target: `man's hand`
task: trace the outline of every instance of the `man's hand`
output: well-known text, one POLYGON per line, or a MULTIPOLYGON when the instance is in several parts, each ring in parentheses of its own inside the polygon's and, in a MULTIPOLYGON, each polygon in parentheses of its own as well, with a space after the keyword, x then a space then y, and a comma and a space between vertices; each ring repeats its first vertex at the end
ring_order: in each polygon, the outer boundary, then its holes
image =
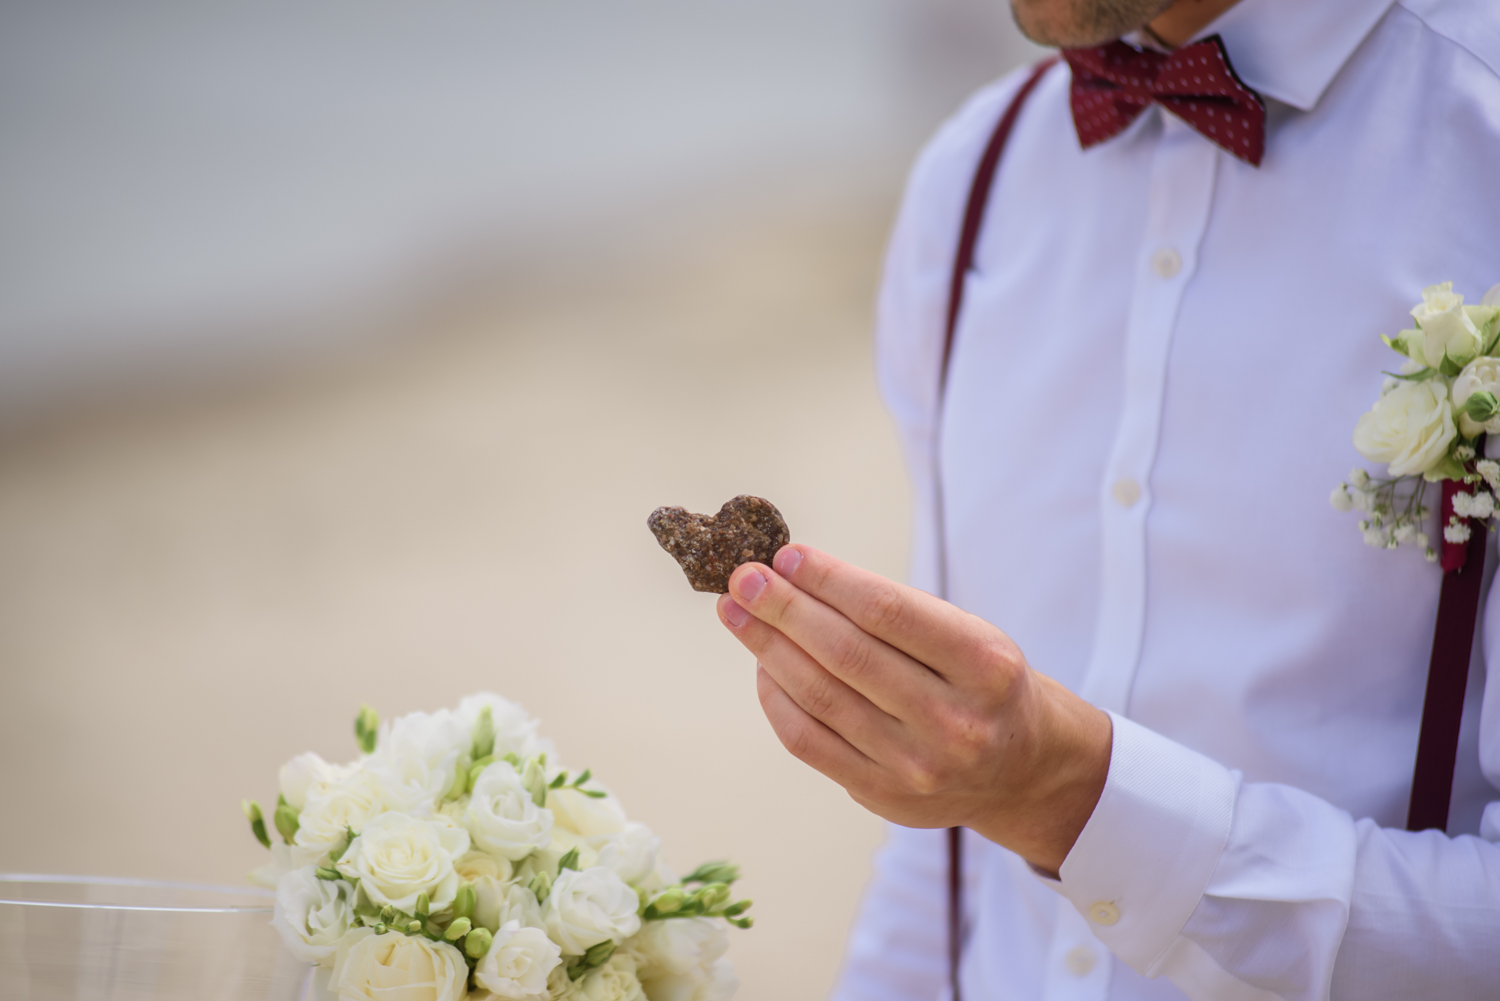
POLYGON ((996 627, 930 595, 853 567, 805 545, 788 545, 776 553, 773 570, 755 562, 738 567, 717 606, 721 620, 757 658, 760 702, 779 738, 792 754, 836 781, 865 808, 903 826, 925 828, 965 826, 1014 851, 1037 867, 1055 874, 1097 804, 1109 769, 1112 729, 1108 716, 1029 667, 1017 646, 996 627))

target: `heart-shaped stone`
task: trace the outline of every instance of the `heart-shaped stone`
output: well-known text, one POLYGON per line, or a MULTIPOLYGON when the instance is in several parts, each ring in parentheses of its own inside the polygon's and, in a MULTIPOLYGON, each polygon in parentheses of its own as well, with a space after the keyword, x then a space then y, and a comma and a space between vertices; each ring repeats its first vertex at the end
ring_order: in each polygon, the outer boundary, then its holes
POLYGON ((662 547, 678 561, 692 587, 699 592, 727 593, 729 577, 738 566, 747 562, 770 563, 776 552, 790 541, 789 531, 779 511, 768 500, 750 495, 740 495, 725 503, 716 515, 693 514, 680 507, 659 507, 648 517, 648 526, 662 547))

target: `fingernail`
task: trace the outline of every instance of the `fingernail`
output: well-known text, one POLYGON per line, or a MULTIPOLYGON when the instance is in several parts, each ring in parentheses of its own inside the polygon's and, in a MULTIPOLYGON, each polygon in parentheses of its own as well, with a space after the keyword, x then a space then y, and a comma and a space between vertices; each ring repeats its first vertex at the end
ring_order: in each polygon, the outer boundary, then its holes
POLYGON ((790 577, 801 564, 803 557, 800 551, 789 545, 781 548, 776 554, 773 561, 773 566, 782 576, 790 577))
POLYGON ((750 618, 750 613, 731 598, 725 604, 721 612, 725 620, 732 628, 738 628, 744 625, 750 618))
POLYGON ((754 601, 763 590, 767 582, 765 576, 758 571, 751 570, 739 577, 735 587, 736 593, 747 601, 754 601))

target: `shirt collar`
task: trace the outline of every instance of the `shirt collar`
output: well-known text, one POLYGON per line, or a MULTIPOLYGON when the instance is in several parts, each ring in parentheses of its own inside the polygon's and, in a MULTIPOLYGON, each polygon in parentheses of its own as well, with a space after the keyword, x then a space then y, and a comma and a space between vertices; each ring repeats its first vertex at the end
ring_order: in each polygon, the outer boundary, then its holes
POLYGON ((1221 34, 1235 72, 1245 84, 1265 96, 1307 112, 1312 109, 1342 67, 1395 0, 1241 0, 1201 32, 1198 38, 1221 34))

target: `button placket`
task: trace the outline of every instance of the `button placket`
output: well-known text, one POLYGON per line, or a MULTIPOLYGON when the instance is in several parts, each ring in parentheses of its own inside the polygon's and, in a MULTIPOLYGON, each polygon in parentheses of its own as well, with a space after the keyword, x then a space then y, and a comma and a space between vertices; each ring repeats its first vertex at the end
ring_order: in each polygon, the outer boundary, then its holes
POLYGON ((1131 305, 1126 324, 1123 402, 1100 499, 1102 552, 1100 600, 1093 650, 1079 691, 1082 696, 1102 708, 1127 714, 1130 690, 1140 655, 1145 612, 1146 524, 1151 505, 1150 476, 1158 440, 1171 340, 1183 294, 1196 267, 1196 253, 1209 218, 1219 153, 1217 148, 1168 115, 1156 141, 1151 170, 1147 224, 1139 254, 1131 305))

